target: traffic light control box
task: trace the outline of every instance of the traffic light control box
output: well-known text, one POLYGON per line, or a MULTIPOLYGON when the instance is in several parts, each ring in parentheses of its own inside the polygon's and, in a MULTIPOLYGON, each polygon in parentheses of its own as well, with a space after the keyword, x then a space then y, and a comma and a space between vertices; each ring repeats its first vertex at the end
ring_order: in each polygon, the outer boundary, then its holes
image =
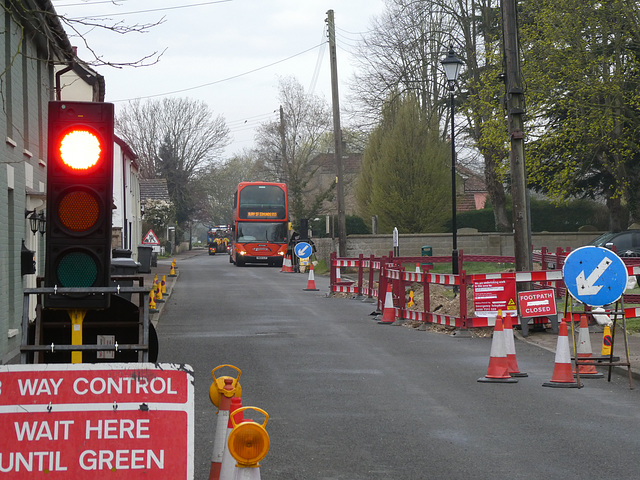
MULTIPOLYGON (((60 287, 85 288, 110 286, 110 265, 112 226, 114 107, 111 103, 51 101, 48 107, 47 193, 47 224, 45 274, 45 287, 60 287)), ((46 308, 81 309, 95 309, 108 308, 110 295, 85 292, 81 293, 45 295, 44 304, 46 308)))

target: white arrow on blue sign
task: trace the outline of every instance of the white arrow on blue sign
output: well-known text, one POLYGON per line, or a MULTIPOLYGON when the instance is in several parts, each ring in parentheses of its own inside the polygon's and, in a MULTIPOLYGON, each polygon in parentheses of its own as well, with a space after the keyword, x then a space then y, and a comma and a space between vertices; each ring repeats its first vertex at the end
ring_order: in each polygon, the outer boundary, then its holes
POLYGON ((305 242, 298 242, 294 248, 294 252, 298 258, 304 259, 310 257, 312 253, 312 248, 310 244, 305 242))
POLYGON ((577 300, 589 306, 603 306, 616 302, 622 295, 627 285, 627 269, 621 258, 607 248, 591 246, 587 246, 576 249, 567 256, 563 269, 563 275, 566 287, 571 295, 577 300))

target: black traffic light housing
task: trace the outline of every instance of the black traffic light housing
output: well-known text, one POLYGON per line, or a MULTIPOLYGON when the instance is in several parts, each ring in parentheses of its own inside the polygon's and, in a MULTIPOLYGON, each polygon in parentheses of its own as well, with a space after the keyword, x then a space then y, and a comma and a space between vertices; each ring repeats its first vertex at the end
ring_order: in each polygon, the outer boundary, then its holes
MULTIPOLYGON (((47 223, 45 273, 45 287, 64 287, 85 288, 110 286, 110 265, 112 225, 114 109, 111 103, 50 101, 48 112, 47 199, 47 223)), ((44 308, 81 309, 101 309, 109 307, 110 294, 83 293, 45 295, 44 308)))

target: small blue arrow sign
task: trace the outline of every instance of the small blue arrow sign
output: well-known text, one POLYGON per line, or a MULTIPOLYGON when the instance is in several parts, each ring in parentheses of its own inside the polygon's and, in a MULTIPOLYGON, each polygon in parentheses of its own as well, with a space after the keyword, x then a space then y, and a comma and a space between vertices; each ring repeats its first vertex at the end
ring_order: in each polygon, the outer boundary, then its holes
POLYGON ((577 300, 589 306, 604 306, 615 302, 622 296, 627 284, 627 269, 621 258, 607 248, 591 246, 587 246, 576 249, 567 256, 563 269, 563 275, 566 286, 570 294, 577 300))
POLYGON ((297 243, 294 249, 294 252, 298 258, 304 259, 310 257, 312 253, 312 248, 310 244, 305 242, 301 242, 297 243))

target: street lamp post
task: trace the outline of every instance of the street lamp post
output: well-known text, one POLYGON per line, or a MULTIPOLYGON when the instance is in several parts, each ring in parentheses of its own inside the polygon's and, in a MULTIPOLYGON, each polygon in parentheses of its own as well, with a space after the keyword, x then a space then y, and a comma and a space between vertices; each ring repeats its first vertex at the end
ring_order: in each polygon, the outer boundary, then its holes
POLYGON ((455 131, 454 112, 455 108, 454 97, 454 92, 460 70, 463 63, 456 55, 451 45, 448 55, 441 61, 449 87, 450 95, 451 139, 451 164, 452 186, 452 231, 453 235, 452 258, 452 272, 455 276, 459 273, 458 268, 457 227, 456 216, 457 218, 456 191, 456 163, 455 140, 455 131))

